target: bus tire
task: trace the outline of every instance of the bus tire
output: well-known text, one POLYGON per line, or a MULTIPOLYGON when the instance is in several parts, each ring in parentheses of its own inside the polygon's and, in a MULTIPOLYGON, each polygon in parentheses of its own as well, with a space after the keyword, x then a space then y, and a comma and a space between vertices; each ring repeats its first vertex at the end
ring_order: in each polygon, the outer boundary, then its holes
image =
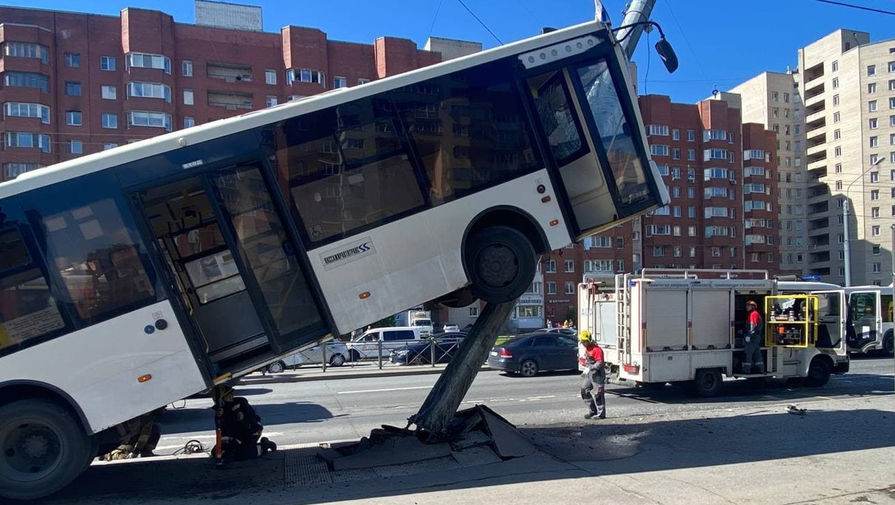
POLYGON ((699 396, 706 397, 713 397, 718 395, 721 391, 723 384, 723 379, 719 369, 701 369, 696 372, 695 380, 693 384, 695 391, 699 396))
POLYGON ((826 360, 818 357, 815 357, 810 363, 804 383, 806 386, 813 387, 820 387, 825 385, 829 381, 831 370, 829 365, 826 360))
POLYGON ((473 294, 484 301, 494 303, 502 303, 515 300, 527 290, 534 277, 536 266, 536 251, 525 235, 515 229, 503 226, 491 226, 478 231, 471 239, 467 247, 466 262, 473 294))
POLYGON ((9 403, 0 407, 0 497, 21 500, 31 500, 54 493, 67 485, 86 469, 85 462, 89 462, 92 443, 79 422, 71 411, 55 402, 42 399, 27 399, 9 403))
POLYGON ((895 355, 895 341, 893 341, 893 333, 890 329, 885 335, 883 340, 883 344, 882 351, 886 356, 891 356, 895 355))

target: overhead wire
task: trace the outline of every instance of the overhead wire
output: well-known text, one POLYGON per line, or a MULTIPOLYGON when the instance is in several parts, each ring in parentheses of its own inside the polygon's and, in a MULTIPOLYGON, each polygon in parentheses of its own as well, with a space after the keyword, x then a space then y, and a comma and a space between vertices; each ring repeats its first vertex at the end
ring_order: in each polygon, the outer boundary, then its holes
POLYGON ((869 7, 833 0, 813 0, 817 2, 823 3, 845 7, 873 12, 878 13, 891 15, 895 15, 895 11, 889 11, 887 10, 869 7))
POLYGON ((467 6, 463 0, 457 0, 467 11, 471 15, 475 18, 496 41, 501 45, 504 45, 500 38, 496 36, 496 35, 477 15, 467 6))

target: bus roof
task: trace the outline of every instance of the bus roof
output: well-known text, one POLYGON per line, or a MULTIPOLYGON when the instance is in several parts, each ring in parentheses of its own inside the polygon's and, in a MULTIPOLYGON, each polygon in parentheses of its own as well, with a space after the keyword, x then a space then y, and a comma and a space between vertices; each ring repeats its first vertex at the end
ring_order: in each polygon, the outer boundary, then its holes
POLYGON ((196 144, 292 118, 353 100, 362 98, 489 62, 606 29, 605 25, 596 20, 522 40, 481 52, 356 86, 329 91, 298 100, 189 128, 168 133, 130 144, 67 161, 25 173, 13 180, 0 183, 0 198, 3 198, 167 152, 171 150, 196 144))

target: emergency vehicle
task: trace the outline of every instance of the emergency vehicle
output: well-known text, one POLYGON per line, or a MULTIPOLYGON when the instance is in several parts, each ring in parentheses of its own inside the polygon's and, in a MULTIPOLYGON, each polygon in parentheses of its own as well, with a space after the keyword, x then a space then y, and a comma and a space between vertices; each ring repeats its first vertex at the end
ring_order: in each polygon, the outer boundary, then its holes
POLYGON ((595 341, 603 348, 608 369, 614 379, 645 384, 679 383, 692 385, 701 396, 714 396, 721 392, 723 377, 772 378, 779 379, 804 378, 808 385, 823 386, 832 374, 842 374, 849 370, 846 336, 846 300, 844 291, 826 283, 780 281, 770 278, 764 270, 663 270, 645 269, 637 274, 618 274, 611 283, 586 282, 579 285, 579 329, 590 331, 595 341), (765 340, 761 349, 765 367, 765 373, 742 373, 743 339, 747 320, 746 303, 749 299, 756 302, 765 324, 765 340))

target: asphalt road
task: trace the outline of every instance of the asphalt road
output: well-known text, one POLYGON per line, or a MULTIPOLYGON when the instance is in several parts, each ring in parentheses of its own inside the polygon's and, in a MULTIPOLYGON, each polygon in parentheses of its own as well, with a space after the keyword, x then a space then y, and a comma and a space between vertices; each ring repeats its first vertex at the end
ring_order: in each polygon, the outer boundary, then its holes
MULTIPOLYGON (((437 379, 438 375, 416 375, 300 382, 271 380, 270 376, 253 375, 246 378, 236 389, 238 395, 248 398, 262 418, 266 435, 282 446, 342 440, 356 440, 383 424, 404 427, 407 418, 416 412, 437 379)), ((824 388, 809 388, 778 383, 758 384, 740 380, 726 382, 723 396, 711 399, 698 398, 678 387, 638 388, 624 384, 610 384, 607 388, 607 411, 609 417, 649 416, 675 412, 750 407, 759 412, 764 408, 786 402, 810 409, 812 403, 838 398, 872 396, 893 392, 893 358, 860 358, 852 361, 850 374, 834 376, 824 388)), ((535 426, 582 422, 585 406, 578 396, 579 378, 578 373, 552 373, 530 378, 507 376, 495 371, 483 371, 477 377, 462 406, 486 404, 518 426, 535 426)), ((210 399, 181 402, 180 408, 169 408, 161 419, 163 435, 156 453, 169 454, 195 438, 210 447, 213 442, 213 418, 210 399)))

